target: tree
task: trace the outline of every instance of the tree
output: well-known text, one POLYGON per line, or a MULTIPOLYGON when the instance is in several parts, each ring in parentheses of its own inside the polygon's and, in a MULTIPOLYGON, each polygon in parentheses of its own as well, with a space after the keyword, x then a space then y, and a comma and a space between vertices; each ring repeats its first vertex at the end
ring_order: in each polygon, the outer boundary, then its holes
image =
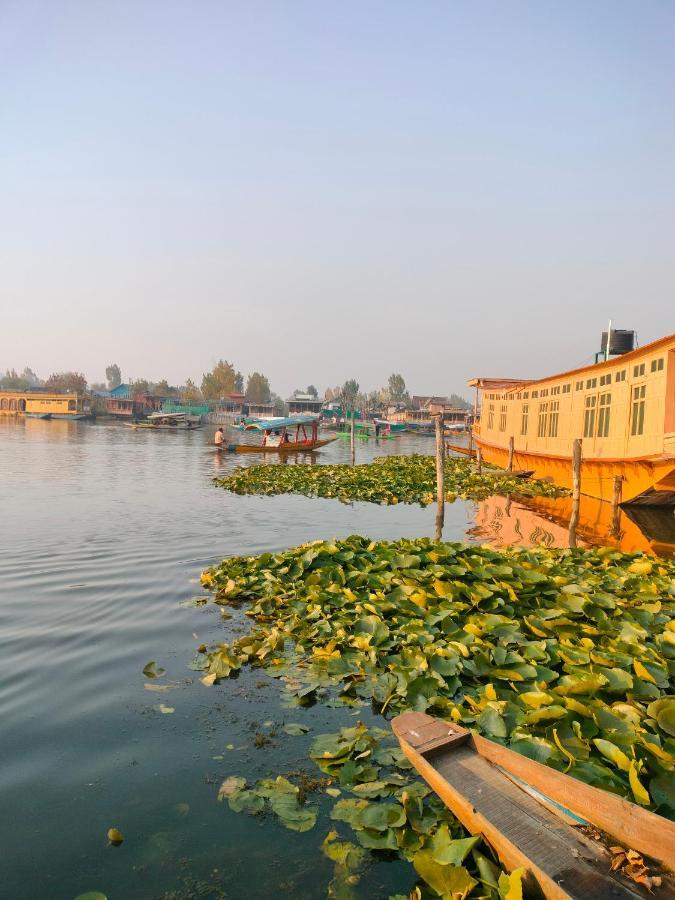
POLYGON ((344 383, 341 389, 341 398, 343 406, 347 410, 352 410, 356 409, 359 392, 359 383, 354 379, 350 379, 344 383))
POLYGON ((119 386, 122 382, 122 377, 120 368, 115 362, 106 368, 105 372, 109 391, 119 386))
POLYGON ((63 392, 84 393, 87 389, 87 381, 84 375, 76 372, 66 371, 67 372, 52 373, 45 383, 45 387, 49 390, 57 392, 63 392))
POLYGON ((6 370, 5 375, 0 378, 0 387, 9 390, 25 390, 28 386, 24 378, 23 379, 13 368, 12 370, 6 370))
POLYGON ((212 371, 203 375, 201 388, 204 398, 208 400, 219 400, 229 394, 242 391, 243 383, 243 376, 235 370, 232 364, 225 360, 220 360, 214 367, 212 371))
POLYGON ((315 398, 318 398, 318 392, 315 386, 311 384, 307 387, 306 392, 307 394, 315 398))
POLYGON ((192 380, 188 378, 184 386, 179 391, 180 397, 183 402, 190 403, 198 403, 202 398, 201 392, 199 390, 192 380))
POLYGON ((404 379, 400 374, 395 373, 390 375, 388 381, 388 391, 389 401, 392 403, 404 403, 409 400, 409 396, 404 379))
POLYGON ((30 367, 25 367, 21 375, 21 377, 26 383, 28 387, 34 387, 41 386, 43 383, 30 367))
POLYGON ((457 394, 453 393, 448 398, 449 405, 462 408, 467 410, 472 408, 470 403, 466 400, 457 394))
POLYGON ((152 385, 152 393, 165 397, 175 396, 177 392, 176 388, 169 385, 166 379, 162 379, 162 380, 152 385))
POLYGON ((254 372, 248 376, 245 393, 248 401, 255 403, 269 403, 271 398, 271 393, 269 381, 265 376, 258 372, 254 372))
POLYGON ((146 394, 151 392, 151 386, 150 382, 144 379, 136 379, 129 384, 129 392, 132 397, 141 394, 146 394))
POLYGON ((331 402, 335 399, 335 395, 333 390, 329 386, 325 391, 324 396, 324 400, 327 402, 331 402))

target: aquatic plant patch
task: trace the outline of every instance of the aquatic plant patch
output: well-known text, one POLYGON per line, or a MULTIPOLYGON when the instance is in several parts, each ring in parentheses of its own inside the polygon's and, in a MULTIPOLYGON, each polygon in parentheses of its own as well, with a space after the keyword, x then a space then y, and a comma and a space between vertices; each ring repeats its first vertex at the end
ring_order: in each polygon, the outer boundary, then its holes
MULTIPOLYGON (((354 466, 345 464, 329 465, 262 465, 236 468, 229 476, 215 480, 216 484, 238 494, 274 495, 292 493, 313 497, 337 498, 343 502, 363 501, 381 504, 416 503, 425 506, 436 500, 436 478, 435 457, 413 455, 405 456, 380 457, 375 462, 354 466)), ((553 497, 567 495, 569 491, 545 481, 518 478, 502 470, 484 469, 481 475, 476 473, 474 464, 468 459, 447 457, 445 463, 445 479, 446 501, 451 502, 456 499, 481 500, 494 494, 553 497)))
MULTIPOLYGON (((262 667, 282 684, 282 705, 299 708, 317 703, 371 708, 387 717, 411 708, 459 722, 531 758, 670 817, 675 817, 675 700, 670 683, 675 667, 675 563, 605 548, 593 550, 497 549, 423 539, 377 542, 356 536, 341 541, 312 543, 280 553, 228 559, 203 573, 202 582, 218 605, 247 605, 251 631, 233 642, 200 649, 192 666, 220 680, 247 665, 262 667)), ((424 785, 413 779, 388 732, 358 726, 315 738, 310 753, 315 763, 334 780, 332 819, 352 829, 359 845, 343 844, 335 834, 323 846, 344 860, 361 858, 355 850, 396 853, 412 863, 430 896, 506 896, 510 888, 483 847, 461 843, 470 840, 424 785)), ((302 805, 291 788, 263 782, 250 788, 242 779, 234 784, 232 807, 255 813, 269 806, 289 828, 312 828, 313 806, 302 816, 302 805), (272 798, 278 790, 285 796, 275 811, 272 798)), ((336 877, 342 883, 355 874, 336 861, 336 877)))

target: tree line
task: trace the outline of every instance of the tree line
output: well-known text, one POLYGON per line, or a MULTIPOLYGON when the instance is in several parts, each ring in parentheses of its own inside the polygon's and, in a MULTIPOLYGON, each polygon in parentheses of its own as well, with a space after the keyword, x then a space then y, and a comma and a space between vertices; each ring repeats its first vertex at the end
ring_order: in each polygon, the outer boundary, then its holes
MULTIPOLYGON (((189 378, 182 385, 173 386, 165 379, 155 382, 141 378, 128 380, 131 394, 153 394, 190 403, 218 401, 231 394, 244 394, 250 403, 273 403, 279 408, 283 407, 283 400, 272 391, 268 378, 260 372, 252 372, 245 378, 229 361, 220 359, 210 371, 203 374, 200 386, 189 378)), ((34 388, 42 388, 56 392, 110 391, 122 384, 122 372, 118 364, 113 363, 105 368, 105 381, 89 384, 82 373, 74 371, 54 372, 44 381, 28 366, 19 374, 13 368, 0 377, 0 389, 13 390, 28 390, 34 388)), ((365 416, 390 405, 409 405, 410 397, 404 378, 400 373, 393 373, 382 388, 368 392, 361 391, 359 383, 353 378, 338 387, 325 389, 324 400, 338 403, 345 410, 359 410, 365 416)), ((471 406, 463 397, 453 393, 448 398, 451 405, 467 409, 471 406)), ((307 388, 294 390, 294 397, 303 394, 318 398, 320 392, 311 383, 307 388)))

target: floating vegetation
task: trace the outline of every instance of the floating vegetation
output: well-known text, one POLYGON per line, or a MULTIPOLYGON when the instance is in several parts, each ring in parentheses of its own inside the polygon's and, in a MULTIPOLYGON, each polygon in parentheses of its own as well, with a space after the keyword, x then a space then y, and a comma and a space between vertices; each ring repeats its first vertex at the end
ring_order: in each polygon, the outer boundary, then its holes
MULTIPOLYGON (((236 468, 229 476, 214 480, 216 484, 238 494, 274 495, 291 493, 314 497, 336 498, 346 503, 361 501, 383 504, 417 503, 423 506, 431 504, 436 498, 436 477, 435 458, 428 456, 403 456, 381 457, 374 462, 353 467, 345 464, 329 465, 262 465, 236 468)), ((475 472, 475 467, 469 459, 448 457, 445 462, 445 478, 446 500, 452 503, 455 499, 482 500, 493 494, 554 497, 567 495, 568 491, 546 481, 522 479, 502 470, 484 470, 480 475, 475 472)))
MULTIPOLYGON (((283 683, 282 703, 289 708, 321 702, 331 706, 367 706, 387 716, 412 708, 459 722, 516 751, 585 782, 620 795, 671 818, 675 816, 675 696, 668 693, 675 660, 675 563, 604 548, 594 550, 494 549, 425 539, 375 543, 358 535, 342 541, 310 543, 281 553, 228 559, 201 575, 219 605, 250 603, 251 631, 231 644, 223 643, 197 655, 192 665, 222 680, 247 664, 261 667, 283 683)), ((310 757, 334 782, 325 792, 334 802, 330 818, 353 829, 358 846, 329 833, 322 850, 336 863, 331 895, 348 896, 365 851, 395 853, 411 862, 426 887, 420 896, 519 896, 520 873, 502 874, 486 848, 468 836, 427 786, 410 777, 409 767, 389 732, 358 725, 313 740, 310 757)), ((302 803, 286 782, 263 780, 250 788, 243 778, 228 779, 224 796, 232 808, 257 814, 269 807, 283 820, 309 827, 302 803), (289 798, 272 802, 278 791, 289 798)))

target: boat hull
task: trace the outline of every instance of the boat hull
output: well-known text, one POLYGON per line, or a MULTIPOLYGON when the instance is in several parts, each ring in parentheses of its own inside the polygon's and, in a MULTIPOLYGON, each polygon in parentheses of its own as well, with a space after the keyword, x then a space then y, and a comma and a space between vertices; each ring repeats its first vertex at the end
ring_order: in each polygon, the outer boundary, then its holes
POLYGON ((26 412, 25 415, 26 418, 45 420, 48 420, 52 418, 52 413, 36 413, 26 412))
MULTIPOLYGON (((624 459, 583 458, 581 472, 581 494, 611 502, 614 494, 614 480, 618 475, 622 480, 622 503, 636 502, 668 506, 675 506, 675 457, 665 455, 660 457, 624 459)), ((533 470, 535 479, 549 479, 563 487, 572 489, 572 462, 570 457, 515 450, 512 467, 517 470, 533 470)), ((487 463, 503 468, 507 468, 509 452, 508 448, 495 446, 474 433, 474 444, 480 447, 483 460, 487 463)))
POLYGON ((55 414, 50 414, 51 418, 55 420, 75 421, 84 420, 92 417, 88 414, 84 413, 80 414, 63 414, 53 413, 55 414))
POLYGON ((224 446, 216 449, 222 450, 227 452, 244 453, 278 453, 283 454, 312 451, 320 448, 332 442, 336 438, 330 438, 314 441, 288 442, 281 446, 246 445, 246 444, 224 446))

